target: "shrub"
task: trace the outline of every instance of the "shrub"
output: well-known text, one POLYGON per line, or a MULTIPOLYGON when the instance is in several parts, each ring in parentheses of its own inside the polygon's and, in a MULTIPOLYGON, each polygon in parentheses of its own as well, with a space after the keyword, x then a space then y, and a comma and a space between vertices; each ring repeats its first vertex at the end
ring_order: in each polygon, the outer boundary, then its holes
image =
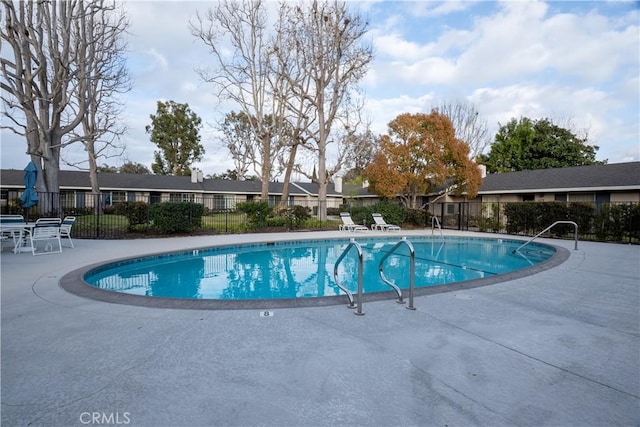
POLYGON ((298 228, 306 220, 311 217, 311 210, 307 207, 297 205, 284 209, 281 214, 289 223, 293 228, 298 228))
POLYGON ((287 227, 290 223, 290 222, 286 217, 282 216, 275 216, 271 217, 268 217, 265 221, 263 225, 269 227, 287 227))
POLYGON ((198 203, 184 202, 164 202, 151 205, 149 212, 149 216, 154 225, 161 233, 168 234, 187 232, 200 228, 202 225, 202 217, 204 210, 204 206, 198 203))
POLYGON ((404 223, 416 226, 425 227, 431 227, 431 222, 430 224, 431 218, 430 213, 426 210, 422 209, 418 209, 406 208, 404 211, 404 223))
POLYGON ((342 206, 337 208, 332 207, 328 207, 327 210, 327 215, 330 216, 339 216, 340 212, 344 212, 341 209, 343 205, 342 206))
MULTIPOLYGON (((567 205, 565 202, 546 202, 542 203, 535 203, 536 207, 538 208, 536 220, 536 230, 540 231, 557 221, 564 221, 569 220, 567 205)), ((556 236, 562 236, 573 230, 572 226, 568 224, 558 224, 549 231, 556 236)))
MULTIPOLYGON (((508 234, 517 234, 521 233, 530 234, 536 229, 537 225, 536 216, 537 218, 537 203, 531 202, 520 202, 518 203, 506 203, 504 207, 504 213, 507 218, 507 222, 506 229, 508 234)), ((490 224, 487 224, 488 227, 493 228, 490 224)), ((492 207, 495 217, 495 209, 492 207)))
POLYGON ((263 227, 266 223, 267 218, 271 215, 273 209, 267 202, 263 201, 252 201, 248 202, 239 203, 235 206, 237 210, 246 214, 248 218, 249 225, 254 228, 258 228, 263 227))
POLYGON ((128 228, 129 232, 140 228, 139 225, 145 225, 149 223, 149 207, 147 203, 141 202, 119 202, 114 207, 115 214, 125 216, 129 223, 128 228))
POLYGON ((634 204, 636 205, 629 204, 629 210, 628 225, 627 230, 629 234, 629 237, 640 238, 640 204, 634 204))
MULTIPOLYGON (((381 214, 386 222, 391 224, 402 225, 404 222, 404 218, 403 209, 399 205, 386 202, 379 202, 371 207, 370 214, 376 212, 381 214)), ((371 216, 370 220, 373 222, 373 218, 371 216)), ((424 220, 424 213, 423 218, 424 220)))
POLYGON ((578 226, 579 232, 586 233, 590 233, 592 229, 592 225, 593 223, 595 210, 594 209, 594 205, 589 203, 579 203, 575 202, 568 205, 568 216, 569 220, 576 222, 578 226))

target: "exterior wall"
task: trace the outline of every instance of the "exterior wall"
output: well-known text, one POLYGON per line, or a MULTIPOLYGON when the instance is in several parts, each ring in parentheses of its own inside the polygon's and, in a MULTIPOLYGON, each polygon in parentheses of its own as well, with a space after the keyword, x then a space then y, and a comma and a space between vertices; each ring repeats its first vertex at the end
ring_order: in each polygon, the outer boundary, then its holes
POLYGON ((522 197, 516 194, 504 194, 500 195, 483 195, 480 200, 484 203, 498 203, 518 202, 522 201, 522 197))
POLYGON ((622 192, 620 193, 611 193, 610 201, 615 203, 628 202, 640 202, 640 192, 622 192))
POLYGON ((342 199, 340 198, 336 198, 330 197, 332 198, 327 198, 327 208, 338 208, 342 203, 342 199))
POLYGON ((544 193, 542 194, 535 194, 534 197, 534 201, 539 202, 548 202, 555 201, 555 194, 553 193, 544 193))

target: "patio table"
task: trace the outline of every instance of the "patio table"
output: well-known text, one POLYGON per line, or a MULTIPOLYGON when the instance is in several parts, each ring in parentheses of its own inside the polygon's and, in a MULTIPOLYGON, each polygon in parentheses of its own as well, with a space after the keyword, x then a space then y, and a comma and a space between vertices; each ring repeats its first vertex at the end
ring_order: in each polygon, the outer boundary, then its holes
POLYGON ((36 226, 36 222, 24 222, 22 223, 9 222, 5 223, 0 223, 0 234, 2 234, 10 232, 14 241, 14 245, 13 252, 18 254, 23 245, 23 241, 27 234, 36 226), (19 235, 16 237, 16 233, 19 235))

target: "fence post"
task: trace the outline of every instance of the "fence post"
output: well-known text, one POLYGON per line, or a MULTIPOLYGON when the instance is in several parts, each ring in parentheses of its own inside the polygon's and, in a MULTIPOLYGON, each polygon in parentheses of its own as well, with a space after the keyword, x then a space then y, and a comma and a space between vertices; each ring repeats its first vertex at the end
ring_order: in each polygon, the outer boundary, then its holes
POLYGON ((229 231, 229 205, 228 207, 229 199, 228 201, 225 197, 224 201, 225 219, 225 233, 228 233, 229 231))

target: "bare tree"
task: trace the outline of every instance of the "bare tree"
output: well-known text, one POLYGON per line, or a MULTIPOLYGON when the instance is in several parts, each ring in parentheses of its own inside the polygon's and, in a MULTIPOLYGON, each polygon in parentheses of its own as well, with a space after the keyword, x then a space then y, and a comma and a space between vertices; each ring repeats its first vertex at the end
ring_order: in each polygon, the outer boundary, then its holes
POLYGON ((364 132, 352 135, 349 138, 347 149, 347 163, 344 165, 348 170, 344 177, 346 181, 351 181, 361 179, 361 176, 368 164, 373 162, 379 146, 379 138, 374 135, 370 130, 364 132))
POLYGON ((297 41, 289 37, 288 28, 290 10, 283 1, 280 7, 276 30, 272 40, 273 47, 275 54, 275 61, 271 63, 275 70, 274 74, 279 83, 277 86, 280 90, 277 94, 284 109, 280 111, 284 115, 280 143, 282 149, 277 160, 280 167, 284 172, 283 188, 280 205, 284 207, 288 202, 291 177, 294 170, 298 171, 302 170, 300 164, 296 163, 299 147, 304 147, 312 138, 306 130, 311 128, 316 120, 312 105, 304 100, 302 93, 308 92, 312 84, 305 69, 300 69, 295 58, 297 41))
POLYGON ((203 80, 213 84, 219 97, 234 101, 249 120, 249 124, 256 138, 259 151, 255 161, 259 161, 262 182, 261 195, 262 200, 268 200, 268 189, 272 171, 272 163, 281 147, 277 143, 282 128, 283 106, 279 96, 273 95, 283 91, 277 86, 284 80, 273 74, 272 63, 275 51, 269 44, 267 14, 262 1, 240 0, 242 1, 222 0, 214 8, 210 8, 204 15, 198 13, 195 20, 190 23, 191 32, 209 48, 214 60, 214 69, 201 68, 197 71, 203 80))
POLYGON ((233 111, 230 113, 226 114, 223 122, 218 125, 218 130, 222 131, 221 145, 228 150, 234 163, 235 171, 238 178, 244 180, 248 173, 250 167, 256 163, 255 143, 256 139, 253 133, 248 116, 243 112, 237 113, 233 111))
POLYGON ((489 133, 488 126, 486 120, 482 119, 474 105, 466 101, 459 100, 454 103, 450 102, 442 102, 434 108, 435 111, 448 117, 451 121, 455 130, 457 138, 468 144, 470 149, 469 156, 472 160, 478 157, 492 143, 492 137, 489 133))
POLYGON ((283 39, 292 42, 288 45, 291 50, 289 58, 295 63, 291 66, 298 70, 296 74, 305 78, 287 80, 302 105, 306 105, 315 117, 301 130, 308 138, 309 143, 304 146, 313 149, 318 163, 318 194, 319 202, 318 217, 322 220, 326 219, 327 185, 331 176, 339 170, 344 156, 344 150, 339 149, 334 168, 327 168, 327 147, 332 143, 338 145, 347 141, 346 136, 355 132, 356 124, 350 123, 355 110, 351 107, 359 105, 352 96, 357 84, 364 76, 373 57, 372 49, 362 41, 368 24, 360 15, 351 13, 345 3, 334 1, 303 3, 299 6, 283 3, 289 19, 282 23, 283 39))
MULTIPOLYGON (((117 96, 131 89, 131 85, 124 55, 126 44, 123 37, 129 25, 125 14, 117 8, 114 0, 96 0, 93 14, 87 18, 87 27, 89 40, 85 40, 88 45, 87 58, 87 78, 80 84, 75 96, 76 100, 75 105, 80 105, 84 98, 86 107, 82 123, 82 135, 74 131, 70 141, 77 140, 82 142, 87 153, 90 181, 93 193, 100 193, 97 174, 98 159, 120 156, 126 148, 120 142, 120 137, 126 132, 126 127, 119 118, 123 110, 123 105, 117 96)), ((63 159, 65 163, 74 166, 85 162, 75 163, 68 162, 63 159)))
POLYGON ((69 109, 71 98, 87 75, 86 60, 88 51, 87 36, 87 19, 94 11, 93 3, 77 1, 19 1, 2 0, 5 21, 0 31, 2 44, 6 43, 9 49, 3 48, 3 55, 0 60, 3 79, 0 85, 3 91, 2 98, 5 108, 2 114, 8 118, 8 125, 1 126, 27 138, 27 153, 42 172, 38 175, 37 190, 43 192, 59 192, 58 176, 60 157, 64 137, 81 123, 86 107, 86 99, 79 99, 74 115, 69 109))

